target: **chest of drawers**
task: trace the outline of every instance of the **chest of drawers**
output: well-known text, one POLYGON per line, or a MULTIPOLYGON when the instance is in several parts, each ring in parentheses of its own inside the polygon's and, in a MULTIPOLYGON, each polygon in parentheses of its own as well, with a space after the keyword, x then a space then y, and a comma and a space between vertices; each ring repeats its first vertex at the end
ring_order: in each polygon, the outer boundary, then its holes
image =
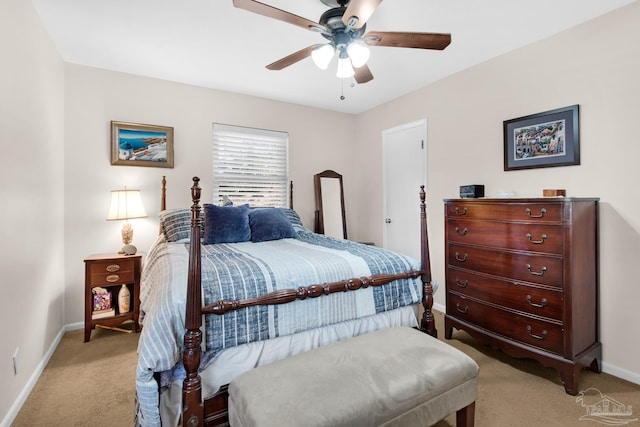
POLYGON ((445 338, 451 339, 453 328, 463 329, 478 341, 500 349, 511 356, 532 358, 558 371, 568 394, 576 395, 580 370, 585 367, 600 372, 601 347, 598 336, 598 198, 554 198, 506 199, 445 199, 446 292, 445 338))

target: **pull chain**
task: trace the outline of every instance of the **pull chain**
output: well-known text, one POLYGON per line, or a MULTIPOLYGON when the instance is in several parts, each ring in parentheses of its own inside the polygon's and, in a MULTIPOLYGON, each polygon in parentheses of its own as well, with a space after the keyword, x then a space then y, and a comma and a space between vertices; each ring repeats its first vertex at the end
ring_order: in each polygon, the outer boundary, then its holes
POLYGON ((341 93, 340 100, 345 100, 344 91, 344 80, 346 79, 340 79, 341 81, 341 93))

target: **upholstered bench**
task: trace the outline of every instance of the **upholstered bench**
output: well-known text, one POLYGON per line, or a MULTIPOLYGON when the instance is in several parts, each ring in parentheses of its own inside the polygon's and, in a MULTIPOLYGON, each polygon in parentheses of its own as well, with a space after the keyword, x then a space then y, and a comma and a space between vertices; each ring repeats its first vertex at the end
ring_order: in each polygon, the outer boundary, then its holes
POLYGON ((288 427, 342 426, 346 427, 399 426, 429 426, 457 411, 457 426, 473 427, 477 385, 478 365, 466 355, 448 344, 409 327, 395 327, 381 330, 322 347, 254 369, 237 377, 229 385, 229 417, 231 427, 288 427))

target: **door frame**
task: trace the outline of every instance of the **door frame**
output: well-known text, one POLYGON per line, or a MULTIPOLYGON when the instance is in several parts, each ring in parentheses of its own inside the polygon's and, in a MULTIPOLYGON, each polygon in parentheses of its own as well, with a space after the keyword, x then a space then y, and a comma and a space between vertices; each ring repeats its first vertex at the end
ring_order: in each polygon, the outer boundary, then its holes
MULTIPOLYGON (((388 216, 387 207, 387 173, 388 173, 384 156, 388 135, 404 131, 411 128, 418 127, 422 127, 423 153, 422 159, 423 163, 423 174, 422 181, 425 186, 425 191, 427 191, 427 177, 428 175, 427 170, 428 162, 427 119, 424 118, 390 128, 382 131, 382 205, 383 220, 382 225, 383 228, 382 233, 383 247, 387 249, 387 233, 388 227, 386 227, 385 220, 388 216)), ((418 189, 416 189, 416 197, 415 210, 419 209, 418 189)))

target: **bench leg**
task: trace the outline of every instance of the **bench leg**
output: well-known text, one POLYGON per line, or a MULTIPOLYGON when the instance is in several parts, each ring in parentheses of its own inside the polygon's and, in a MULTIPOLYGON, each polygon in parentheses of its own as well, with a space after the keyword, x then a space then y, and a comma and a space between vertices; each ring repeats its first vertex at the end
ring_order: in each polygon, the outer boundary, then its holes
POLYGON ((475 407, 475 401, 470 404, 456 412, 456 427, 474 427, 475 407))

